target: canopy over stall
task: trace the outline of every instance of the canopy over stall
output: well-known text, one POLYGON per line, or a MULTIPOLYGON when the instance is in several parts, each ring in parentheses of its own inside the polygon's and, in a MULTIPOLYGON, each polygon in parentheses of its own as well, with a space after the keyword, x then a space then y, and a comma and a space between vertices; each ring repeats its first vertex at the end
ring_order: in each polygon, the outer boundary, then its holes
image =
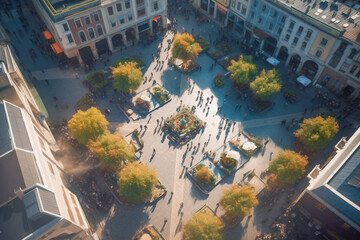
POLYGON ((273 57, 268 57, 266 61, 272 65, 275 66, 276 66, 281 62, 279 60, 273 57))
POLYGON ((309 84, 310 86, 311 80, 304 76, 300 76, 295 80, 304 86, 307 87, 309 84))

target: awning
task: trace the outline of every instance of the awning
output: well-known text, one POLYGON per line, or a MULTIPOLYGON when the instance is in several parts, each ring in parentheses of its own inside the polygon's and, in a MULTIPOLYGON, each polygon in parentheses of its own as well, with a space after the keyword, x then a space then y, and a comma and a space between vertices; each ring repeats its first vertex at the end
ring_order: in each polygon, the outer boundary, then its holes
POLYGON ((266 38, 270 37, 270 35, 260 29, 256 27, 254 27, 253 32, 253 33, 259 37, 261 39, 266 39, 266 38))
POLYGON ((44 31, 42 32, 46 40, 48 40, 52 39, 52 36, 49 31, 45 30, 47 31, 44 31))
POLYGON ((229 10, 228 9, 224 7, 219 4, 217 4, 218 11, 219 11, 224 14, 227 14, 225 13, 229 10))
POLYGON ((58 54, 63 52, 63 51, 57 42, 56 43, 52 43, 51 46, 55 53, 58 54))
POLYGON ((271 65, 276 66, 281 62, 277 59, 273 57, 269 57, 269 59, 268 57, 266 61, 270 63, 271 65))
POLYGON ((161 20, 161 16, 156 16, 158 17, 154 17, 153 20, 153 21, 158 22, 161 20))
POLYGON ((148 23, 146 23, 148 22, 144 23, 140 25, 138 25, 138 32, 140 33, 145 31, 149 29, 150 29, 150 27, 148 23))
POLYGON ((300 83, 304 86, 307 87, 309 84, 310 86, 311 80, 304 76, 300 76, 295 80, 300 83))

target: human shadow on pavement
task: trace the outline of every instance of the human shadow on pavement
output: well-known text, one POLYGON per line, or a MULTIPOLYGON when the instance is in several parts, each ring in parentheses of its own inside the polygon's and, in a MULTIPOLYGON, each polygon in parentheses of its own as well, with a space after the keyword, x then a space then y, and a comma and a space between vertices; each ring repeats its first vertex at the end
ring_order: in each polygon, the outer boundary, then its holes
MULTIPOLYGON (((208 195, 205 194, 200 191, 196 185, 195 187, 195 185, 191 180, 192 185, 190 191, 191 196, 193 197, 195 203, 198 200, 204 200, 208 198, 208 195)), ((188 173, 186 176, 189 178, 189 177, 188 173)))

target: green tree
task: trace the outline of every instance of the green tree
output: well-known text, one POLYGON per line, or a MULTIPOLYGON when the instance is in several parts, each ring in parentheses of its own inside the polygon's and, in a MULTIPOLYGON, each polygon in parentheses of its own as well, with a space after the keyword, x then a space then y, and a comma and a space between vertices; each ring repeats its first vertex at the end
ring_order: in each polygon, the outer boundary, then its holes
POLYGON ((119 172, 118 177, 119 195, 126 197, 127 201, 131 203, 135 203, 136 204, 147 200, 151 198, 157 182, 157 174, 155 170, 143 164, 136 162, 128 163, 126 167, 119 172))
MULTIPOLYGON (((270 162, 268 170, 271 173, 276 175, 276 179, 272 179, 272 182, 278 182, 280 186, 286 184, 294 184, 302 176, 305 171, 305 168, 308 163, 307 157, 293 151, 289 150, 285 150, 280 152, 279 152, 277 156, 270 162)), ((276 184, 271 184, 274 185, 276 184)))
POLYGON ((256 66, 253 62, 253 60, 251 56, 245 56, 240 55, 238 61, 232 60, 231 59, 231 64, 228 68, 228 72, 229 70, 231 74, 230 76, 233 81, 238 84, 243 84, 241 85, 249 84, 255 77, 258 71, 257 67, 256 66))
POLYGON ((252 187, 248 186, 241 187, 237 185, 233 185, 230 189, 226 189, 223 191, 223 195, 220 200, 220 205, 224 208, 226 215, 232 219, 236 219, 239 218, 244 217, 250 214, 251 209, 259 203, 256 197, 254 189, 252 187))
POLYGON ((68 127, 70 131, 70 135, 81 144, 87 144, 90 139, 95 140, 100 136, 106 133, 107 131, 108 122, 103 114, 95 107, 92 107, 85 111, 79 110, 74 114, 72 118, 68 123, 68 127))
POLYGON ((314 118, 304 119, 302 123, 300 123, 300 128, 294 133, 298 140, 308 149, 312 151, 320 150, 337 134, 339 130, 339 126, 337 120, 333 117, 327 116, 329 117, 325 118, 319 116, 314 118))
POLYGON ((109 82, 109 81, 106 75, 103 71, 97 70, 99 71, 95 71, 87 76, 87 78, 88 80, 95 89, 100 89, 107 85, 109 82))
POLYGON ((202 50, 201 46, 197 43, 191 35, 187 33, 182 33, 184 34, 176 34, 173 43, 172 54, 174 58, 176 58, 180 59, 185 63, 197 57, 198 57, 198 55, 202 50))
POLYGON ((259 76, 256 77, 254 81, 250 83, 250 88, 255 96, 256 96, 262 100, 267 100, 276 93, 280 91, 281 87, 280 76, 277 70, 274 69, 266 71, 264 70, 263 69, 259 76))
POLYGON ((143 79, 143 76, 141 71, 136 62, 126 62, 122 63, 120 62, 118 66, 119 67, 113 67, 112 70, 112 75, 114 79, 113 86, 114 84, 114 88, 120 91, 125 92, 132 92, 136 90, 141 84, 143 79))
POLYGON ((89 149, 96 155, 96 157, 100 159, 103 167, 114 168, 119 167, 119 165, 127 160, 132 161, 135 155, 135 150, 134 146, 128 144, 123 137, 119 134, 112 134, 108 133, 99 137, 94 141, 90 140, 88 144, 89 149))
POLYGON ((214 215, 210 212, 205 212, 201 211, 196 213, 191 217, 189 221, 184 224, 182 231, 184 240, 222 240, 224 239, 223 235, 223 231, 224 225, 220 218, 214 215))

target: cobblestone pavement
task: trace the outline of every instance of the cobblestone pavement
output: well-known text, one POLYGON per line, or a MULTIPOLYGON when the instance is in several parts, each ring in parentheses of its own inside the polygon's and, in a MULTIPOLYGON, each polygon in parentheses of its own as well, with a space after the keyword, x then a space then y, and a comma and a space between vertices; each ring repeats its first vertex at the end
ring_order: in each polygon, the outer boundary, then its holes
MULTIPOLYGON (((217 72, 227 72, 218 64, 210 70, 213 60, 205 54, 201 54, 196 61, 202 66, 202 70, 184 76, 178 71, 167 65, 167 52, 161 52, 160 59, 165 61, 163 69, 157 72, 153 70, 155 65, 150 54, 155 53, 160 41, 167 45, 166 41, 173 34, 163 34, 155 41, 142 50, 141 58, 147 63, 143 73, 149 78, 152 71, 157 82, 165 87, 172 95, 172 101, 152 113, 151 117, 130 122, 114 103, 110 103, 109 99, 117 96, 110 86, 106 89, 107 97, 94 99, 101 110, 108 108, 112 111, 107 117, 110 123, 110 130, 128 134, 135 128, 147 124, 148 128, 143 137, 145 144, 140 161, 156 169, 160 180, 168 189, 167 195, 154 205, 143 204, 135 207, 130 207, 115 203, 108 213, 97 213, 89 217, 95 220, 98 236, 102 239, 129 240, 136 230, 148 224, 152 224, 160 230, 166 239, 180 239, 182 235, 179 231, 183 222, 189 219, 192 214, 205 204, 215 209, 224 188, 240 181, 246 172, 254 169, 257 176, 267 168, 271 153, 275 155, 280 149, 294 149, 293 132, 297 126, 288 129, 280 124, 282 120, 287 120, 287 127, 293 118, 296 122, 302 117, 314 116, 326 110, 320 108, 310 112, 311 108, 318 104, 318 100, 312 101, 317 89, 312 86, 305 89, 299 89, 294 82, 294 76, 286 77, 286 66, 279 67, 286 87, 295 90, 300 97, 300 101, 289 105, 279 92, 272 100, 276 104, 270 110, 262 113, 251 112, 246 107, 252 103, 250 99, 242 100, 238 91, 234 89, 231 81, 226 79, 224 88, 214 88, 212 79, 217 72), (193 106, 196 102, 198 91, 202 91, 205 98, 214 96, 209 110, 198 107, 195 115, 208 123, 204 131, 198 134, 192 141, 194 145, 198 145, 206 151, 218 149, 223 143, 235 136, 242 129, 262 138, 269 138, 269 142, 263 152, 255 156, 233 175, 227 177, 206 196, 199 191, 182 171, 182 165, 189 167, 200 161, 203 157, 202 151, 198 151, 191 161, 191 153, 184 154, 186 147, 175 147, 157 126, 156 119, 165 118, 175 113, 178 108, 184 105, 193 106), (225 113, 227 118, 235 123, 233 129, 227 134, 223 131, 219 131, 219 122, 225 113), (183 215, 179 214, 180 202, 184 202, 183 215), (242 104, 242 109, 235 111, 235 104, 242 104), (153 148, 157 149, 155 157, 151 160, 153 148), (211 133, 209 144, 204 149, 204 145, 208 140, 211 133), (219 106, 223 107, 221 113, 217 111, 219 106), (304 116, 304 109, 310 109, 304 116), (190 86, 193 90, 189 91, 190 86)), ((77 71, 81 79, 76 79, 74 69, 59 69, 56 63, 44 54, 29 41, 30 30, 38 31, 39 27, 36 19, 29 12, 23 3, 24 13, 30 24, 29 30, 23 30, 23 36, 20 38, 13 33, 22 28, 15 10, 12 11, 14 18, 6 18, 3 13, 1 21, 9 30, 11 26, 10 36, 14 45, 19 51, 19 57, 25 69, 38 79, 35 85, 49 113, 49 119, 59 122, 63 119, 69 119, 75 112, 74 105, 89 91, 81 82, 88 74, 81 69, 77 71), (32 60, 27 53, 30 47, 34 47, 38 57, 36 61, 32 60), (53 95, 57 96, 57 103, 53 99, 53 95)), ((285 203, 285 197, 280 195, 279 200, 271 210, 259 207, 255 208, 252 218, 244 219, 239 225, 227 230, 227 239, 254 239, 257 234, 270 231, 270 225, 281 212, 281 208, 285 203)), ((176 13, 179 32, 183 28, 190 32, 194 29, 194 34, 199 34, 206 39, 210 38, 208 32, 213 32, 213 36, 217 35, 219 28, 215 23, 197 23, 192 13, 187 21, 181 13, 176 13)), ((336 137, 308 166, 308 171, 316 164, 323 163, 331 153, 333 144, 344 136, 349 136, 354 132, 354 128, 349 127, 342 130, 336 137)), ((112 63, 126 56, 139 55, 139 47, 135 46, 122 52, 115 52, 110 56, 104 57, 112 63)), ((269 65, 260 59, 255 59, 258 66, 269 69, 269 65)), ((305 178, 298 186, 298 193, 307 185, 305 178)), ((138 92, 150 87, 151 83, 147 82, 139 88, 138 92)), ((105 68, 104 62, 97 62, 95 69, 105 68)), ((97 176, 98 182, 105 190, 105 186, 101 176, 97 176)), ((224 33, 229 39, 237 38, 225 31, 218 34, 224 33)), ((342 118, 340 122, 342 127, 349 122, 342 118)), ((230 55, 242 53, 238 47, 230 55)), ((178 7, 189 8, 187 4, 183 3, 178 7)), ((219 216, 223 213, 220 207, 217 212, 219 216)))

